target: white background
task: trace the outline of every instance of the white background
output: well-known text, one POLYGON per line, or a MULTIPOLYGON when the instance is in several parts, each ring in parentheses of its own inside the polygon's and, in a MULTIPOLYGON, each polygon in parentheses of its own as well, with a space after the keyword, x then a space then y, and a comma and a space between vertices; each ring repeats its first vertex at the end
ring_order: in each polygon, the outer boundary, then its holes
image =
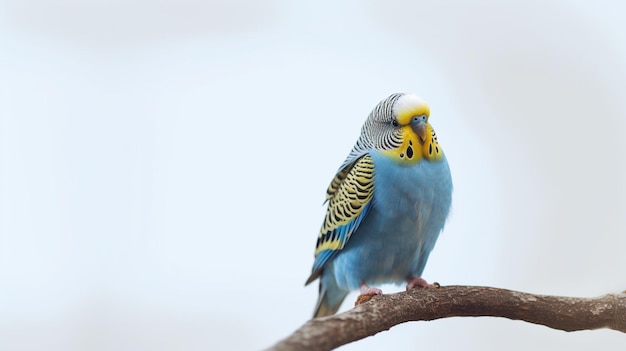
MULTIPOLYGON (((249 350, 267 348, 309 319, 317 297, 317 284, 302 286, 310 271, 326 186, 358 137, 362 123, 376 103, 395 91, 419 93, 431 106, 431 122, 449 159, 455 184, 452 214, 424 272, 425 279, 445 284, 489 285, 537 293, 591 297, 626 289, 626 101, 626 35, 625 8, 610 2, 522 1, 428 2, 392 0, 335 2, 148 0, 98 1, 0 0, 0 350, 249 350)), ((624 350, 625 335, 607 330, 567 333, 521 322, 490 318, 455 318, 430 322, 409 323, 350 345, 342 350, 433 349, 494 350, 624 350)), ((385 293, 400 291, 404 287, 384 286, 385 293)), ((343 311, 353 303, 356 293, 345 301, 343 311)))

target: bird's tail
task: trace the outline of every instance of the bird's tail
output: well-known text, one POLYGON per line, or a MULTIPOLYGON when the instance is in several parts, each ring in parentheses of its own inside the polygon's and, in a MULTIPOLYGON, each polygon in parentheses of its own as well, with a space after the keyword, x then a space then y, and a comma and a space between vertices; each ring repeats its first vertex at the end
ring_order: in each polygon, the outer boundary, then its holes
POLYGON ((334 279, 329 279, 332 280, 329 285, 322 282, 325 279, 320 279, 319 291, 319 295, 317 303, 314 312, 313 318, 327 316, 335 314, 338 309, 345 298, 349 292, 338 288, 334 282, 334 279))

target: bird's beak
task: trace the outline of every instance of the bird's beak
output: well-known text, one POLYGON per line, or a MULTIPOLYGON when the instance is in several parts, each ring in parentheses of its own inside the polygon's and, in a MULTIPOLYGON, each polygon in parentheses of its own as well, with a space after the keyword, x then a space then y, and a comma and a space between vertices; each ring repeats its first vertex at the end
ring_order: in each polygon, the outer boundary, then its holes
POLYGON ((414 132, 418 135, 422 144, 425 143, 427 135, 427 122, 421 119, 417 120, 412 120, 411 123, 411 127, 414 132))

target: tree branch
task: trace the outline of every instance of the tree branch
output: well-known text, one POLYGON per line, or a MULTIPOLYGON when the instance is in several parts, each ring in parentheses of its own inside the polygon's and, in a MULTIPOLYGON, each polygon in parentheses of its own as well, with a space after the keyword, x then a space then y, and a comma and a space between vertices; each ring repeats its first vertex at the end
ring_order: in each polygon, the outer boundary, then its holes
POLYGON ((626 291, 616 294, 609 294, 595 298, 584 298, 538 295, 490 287, 450 286, 433 289, 415 289, 395 294, 375 296, 369 301, 361 304, 349 311, 337 315, 310 320, 292 334, 269 349, 273 351, 298 350, 330 350, 388 329, 398 324, 410 321, 428 321, 443 318, 465 316, 486 316, 501 317, 543 325, 556 329, 567 331, 587 330, 603 328, 608 328, 626 333, 626 291))

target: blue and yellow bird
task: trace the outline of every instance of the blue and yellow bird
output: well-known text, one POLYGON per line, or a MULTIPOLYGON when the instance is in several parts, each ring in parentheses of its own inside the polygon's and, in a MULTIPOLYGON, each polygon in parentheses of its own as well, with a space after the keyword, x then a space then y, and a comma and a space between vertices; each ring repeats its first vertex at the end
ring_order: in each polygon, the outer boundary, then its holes
POLYGON ((334 314, 350 291, 360 289, 361 294, 368 295, 382 294, 381 290, 369 286, 378 284, 407 282, 407 289, 418 287, 432 287, 421 276, 430 253, 445 223, 451 206, 452 182, 448 163, 434 131, 429 122, 430 110, 428 105, 416 95, 397 93, 380 102, 369 115, 363 126, 360 137, 328 187, 326 197, 328 204, 325 218, 318 236, 312 273, 306 282, 307 285, 320 277, 319 296, 313 317, 320 317, 334 314))

